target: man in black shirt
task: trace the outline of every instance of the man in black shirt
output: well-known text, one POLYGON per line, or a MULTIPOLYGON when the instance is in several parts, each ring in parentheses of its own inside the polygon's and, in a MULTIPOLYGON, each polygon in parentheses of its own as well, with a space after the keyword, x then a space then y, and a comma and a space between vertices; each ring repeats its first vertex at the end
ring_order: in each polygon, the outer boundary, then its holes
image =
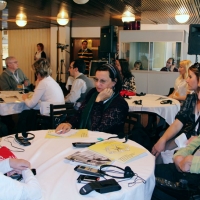
POLYGON ((166 63, 166 66, 161 69, 160 71, 174 72, 178 72, 178 70, 175 66, 175 63, 174 58, 169 58, 166 63))

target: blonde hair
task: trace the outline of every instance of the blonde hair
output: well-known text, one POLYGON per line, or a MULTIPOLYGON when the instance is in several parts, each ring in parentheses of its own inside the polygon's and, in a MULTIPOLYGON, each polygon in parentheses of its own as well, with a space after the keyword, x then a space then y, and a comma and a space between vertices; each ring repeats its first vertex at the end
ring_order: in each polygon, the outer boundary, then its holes
POLYGON ((182 77, 182 75, 179 76, 179 79, 187 79, 188 75, 188 72, 189 68, 192 64, 193 63, 189 60, 182 60, 181 62, 180 60, 179 66, 181 66, 185 68, 185 73, 182 77))
POLYGON ((49 62, 48 63, 47 59, 41 58, 35 62, 32 66, 33 71, 37 74, 35 75, 40 74, 41 77, 47 77, 52 74, 52 70, 51 70, 49 62))

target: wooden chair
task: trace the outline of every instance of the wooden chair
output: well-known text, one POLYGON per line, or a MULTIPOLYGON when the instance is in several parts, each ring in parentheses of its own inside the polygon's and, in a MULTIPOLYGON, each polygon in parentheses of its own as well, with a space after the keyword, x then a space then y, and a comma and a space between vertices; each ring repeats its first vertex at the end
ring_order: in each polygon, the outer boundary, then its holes
POLYGON ((134 125, 139 122, 140 124, 141 122, 141 114, 139 113, 133 112, 129 112, 126 119, 125 124, 128 124, 128 133, 129 133, 131 129, 131 125, 134 125))

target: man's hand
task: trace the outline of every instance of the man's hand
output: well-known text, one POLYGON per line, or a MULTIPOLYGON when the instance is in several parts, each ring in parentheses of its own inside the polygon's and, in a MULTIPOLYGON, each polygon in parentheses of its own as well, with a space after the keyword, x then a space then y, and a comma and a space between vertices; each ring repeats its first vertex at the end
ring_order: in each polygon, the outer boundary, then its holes
POLYGON ((72 126, 70 123, 62 123, 56 128, 55 133, 59 134, 63 134, 70 131, 72 126))
POLYGON ((152 153, 156 158, 165 148, 166 143, 165 140, 162 139, 162 136, 158 141, 153 147, 152 149, 152 153))
POLYGON ((107 88, 105 89, 99 93, 96 99, 96 102, 104 101, 104 100, 108 99, 112 96, 113 92, 113 89, 107 88))
POLYGON ((23 159, 11 159, 10 157, 9 161, 10 167, 13 168, 14 171, 18 173, 21 173, 21 171, 31 167, 29 162, 23 159))
POLYGON ((26 88, 29 84, 28 80, 25 80, 24 83, 24 85, 26 88))
POLYGON ((22 98, 24 101, 28 98, 28 94, 24 94, 23 93, 22 98))
POLYGON ((173 159, 176 167, 178 171, 182 172, 181 171, 181 170, 179 166, 181 161, 184 160, 184 157, 180 155, 177 156, 173 159))

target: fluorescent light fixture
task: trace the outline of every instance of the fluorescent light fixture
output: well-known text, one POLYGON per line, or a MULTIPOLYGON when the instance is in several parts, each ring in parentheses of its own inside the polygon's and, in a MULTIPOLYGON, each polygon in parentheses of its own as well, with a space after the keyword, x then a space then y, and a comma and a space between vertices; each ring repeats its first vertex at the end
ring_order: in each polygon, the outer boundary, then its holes
POLYGON ((127 11, 123 13, 122 18, 122 22, 128 22, 135 21, 135 15, 128 11, 127 11))
POLYGON ((90 0, 73 0, 75 3, 80 4, 84 4, 88 2, 90 0))
POLYGON ((17 14, 16 19, 16 24, 20 27, 24 27, 27 23, 27 17, 23 12, 19 12, 21 13, 17 14))
POLYGON ((6 9, 5 8, 7 4, 7 2, 5 1, 0 0, 0 10, 6 9))
POLYGON ((58 25, 59 24, 61 25, 64 26, 69 22, 68 15, 63 9, 62 11, 58 13, 57 18, 58 25))

